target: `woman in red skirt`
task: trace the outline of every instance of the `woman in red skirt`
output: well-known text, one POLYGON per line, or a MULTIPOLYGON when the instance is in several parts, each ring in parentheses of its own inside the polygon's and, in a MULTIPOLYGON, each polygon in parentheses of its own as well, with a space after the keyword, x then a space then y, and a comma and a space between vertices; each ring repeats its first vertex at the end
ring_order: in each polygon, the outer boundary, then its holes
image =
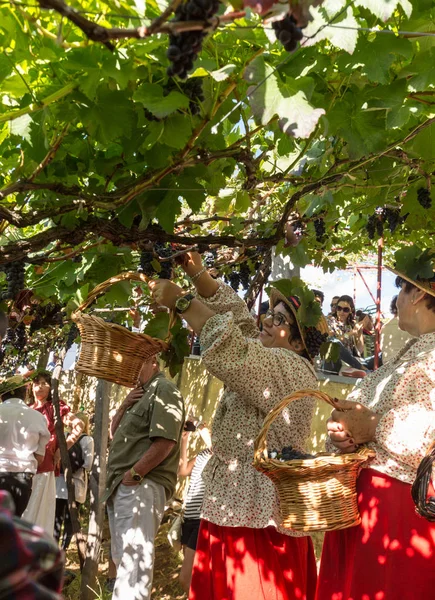
MULTIPOLYGON (((435 275, 430 279, 418 279, 417 263, 412 268, 405 273, 391 269, 398 275, 396 285, 401 288, 397 303, 400 328, 415 336, 399 353, 381 368, 364 380, 347 401, 336 401, 337 406, 328 422, 328 432, 331 443, 343 452, 353 452, 360 443, 366 443, 376 451, 376 457, 369 468, 363 469, 357 483, 358 503, 362 520, 361 525, 326 534, 323 548, 316 600, 427 600, 435 598, 435 525, 416 514, 411 494, 411 486, 415 479, 418 466, 435 437, 435 275)), ((428 253, 421 255, 423 262, 428 253)))
MULTIPOLYGON (((254 442, 268 413, 280 400, 299 389, 317 387, 317 382, 307 349, 307 332, 297 319, 298 301, 294 298, 287 298, 275 291, 271 295, 271 307, 260 333, 244 301, 229 287, 214 280, 202 265, 200 254, 191 253, 185 269, 198 293, 195 298, 170 281, 162 280, 149 284, 158 303, 171 308, 176 306, 183 317, 200 337, 202 359, 208 370, 225 383, 225 391, 218 405, 212 425, 212 456, 204 470, 205 491, 202 509, 202 518, 194 564, 189 599, 194 600, 313 600, 316 586, 316 568, 312 542, 308 536, 281 528, 278 499, 273 482, 253 468, 254 442)), ((292 403, 273 424, 268 436, 269 447, 280 450, 286 445, 301 449, 307 445, 315 402, 307 397, 292 403)))

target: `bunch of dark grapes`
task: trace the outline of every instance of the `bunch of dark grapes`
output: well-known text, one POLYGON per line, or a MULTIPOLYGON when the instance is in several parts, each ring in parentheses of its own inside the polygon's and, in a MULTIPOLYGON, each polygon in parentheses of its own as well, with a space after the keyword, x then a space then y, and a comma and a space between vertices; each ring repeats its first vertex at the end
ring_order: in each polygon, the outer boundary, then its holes
POLYGON ((314 327, 309 327, 305 329, 305 343, 307 350, 309 354, 312 358, 316 357, 319 353, 321 345, 326 341, 328 337, 328 333, 322 333, 314 327))
POLYGON ((19 352, 23 351, 27 343, 26 329, 24 323, 20 323, 15 329, 15 337, 14 346, 19 352))
POLYGON ((374 239, 376 230, 376 221, 378 220, 377 215, 370 215, 367 222, 366 227, 367 233, 370 240, 374 239))
POLYGON ((6 345, 10 345, 14 346, 16 339, 16 329, 15 329, 11 327, 7 328, 6 333, 3 339, 3 344, 6 345))
POLYGON ((33 319, 30 325, 30 335, 41 329, 44 329, 50 327, 62 327, 63 323, 62 308, 60 304, 49 303, 45 305, 36 305, 32 312, 33 319))
POLYGON ((72 262, 75 263, 79 264, 82 263, 83 258, 82 255, 78 254, 72 258, 72 262))
POLYGON ((240 284, 240 276, 238 272, 234 270, 228 276, 229 283, 233 290, 238 291, 240 284))
MULTIPOLYGON (((187 77, 188 72, 192 70, 194 62, 201 50, 203 41, 207 34, 203 29, 198 31, 189 31, 172 34, 169 37, 169 46, 167 52, 167 56, 171 63, 167 71, 169 77, 177 76, 183 79, 187 77)), ((219 0, 190 0, 179 5, 175 12, 175 17, 171 22, 183 22, 193 20, 205 21, 209 19, 218 11, 219 5, 219 0)))
POLYGON ((400 209, 394 209, 387 207, 384 208, 383 216, 384 222, 386 222, 391 233, 395 233, 394 232, 400 224, 401 224, 402 220, 400 216, 400 209))
POLYGON ((1 298, 4 300, 14 300, 19 293, 24 287, 24 281, 25 277, 24 270, 24 261, 17 261, 15 262, 8 263, 4 266, 4 270, 6 275, 7 286, 7 290, 3 292, 1 298))
POLYGON ((139 266, 137 270, 138 272, 143 274, 149 277, 155 276, 155 270, 152 262, 155 258, 153 252, 148 250, 144 250, 141 252, 139 266))
POLYGON ((277 38, 284 47, 286 51, 291 52, 295 51, 298 46, 298 42, 302 41, 303 35, 302 30, 297 26, 297 22, 291 15, 287 14, 283 20, 275 21, 272 24, 274 30, 277 38))
MULTIPOLYGON (((158 278, 170 279, 172 278, 174 261, 172 260, 164 260, 166 261, 160 262, 161 270, 158 274, 158 278)), ((164 243, 156 243, 154 247, 157 254, 160 258, 168 258, 172 256, 173 252, 170 244, 164 243)))
POLYGON ((314 455, 300 451, 296 449, 291 446, 286 446, 288 447, 283 447, 281 451, 275 449, 268 452, 268 457, 274 459, 284 462, 292 460, 299 460, 310 459, 314 458, 314 455))
POLYGON ((201 108, 199 104, 205 100, 203 89, 202 78, 198 77, 195 77, 188 80, 183 86, 183 92, 189 99, 189 109, 192 115, 199 115, 201 108))
POLYGON ((66 351, 68 351, 74 342, 74 341, 79 334, 79 330, 76 324, 74 323, 73 322, 68 333, 65 346, 66 351))
POLYGON ((323 218, 316 218, 313 223, 315 230, 316 240, 321 243, 324 239, 325 233, 326 233, 326 229, 325 224, 323 218))
POLYGON ((430 209, 432 205, 432 201, 431 197, 430 192, 427 188, 419 188, 417 192, 417 197, 418 201, 423 208, 426 209, 430 209))
POLYGON ((249 290, 248 289, 250 285, 251 275, 249 267, 249 265, 245 262, 240 265, 239 274, 240 283, 242 286, 244 290, 249 290))

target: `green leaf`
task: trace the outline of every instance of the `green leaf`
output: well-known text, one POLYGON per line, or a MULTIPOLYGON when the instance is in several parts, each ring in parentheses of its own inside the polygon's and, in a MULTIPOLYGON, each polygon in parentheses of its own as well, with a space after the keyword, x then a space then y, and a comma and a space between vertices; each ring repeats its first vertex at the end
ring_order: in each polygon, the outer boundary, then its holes
POLYGON ((232 64, 229 64, 217 70, 211 71, 210 74, 213 79, 218 82, 226 80, 236 68, 236 65, 232 64))
POLYGON ((32 119, 30 115, 26 114, 10 122, 10 133, 13 135, 17 135, 23 137, 26 141, 30 142, 31 136, 31 129, 32 119))
POLYGON ((325 114, 324 109, 314 109, 307 100, 304 92, 300 91, 292 95, 284 89, 284 96, 270 66, 266 64, 263 57, 257 57, 246 70, 244 77, 248 82, 256 83, 268 79, 260 86, 253 86, 248 89, 248 94, 253 114, 263 125, 267 125, 276 113, 280 117, 279 124, 281 129, 288 135, 298 138, 308 138, 313 131, 321 115, 325 114))
POLYGON ((165 312, 159 312, 153 316, 144 329, 144 333, 152 337, 164 340, 168 338, 169 322, 170 318, 169 313, 165 312))
POLYGON ((379 33, 374 39, 366 38, 360 38, 352 58, 354 66, 360 65, 363 73, 367 75, 368 79, 376 83, 387 84, 390 79, 390 69, 398 55, 408 59, 413 55, 413 48, 411 43, 408 39, 379 33))
POLYGON ((412 10, 412 4, 407 0, 355 0, 355 6, 358 6, 369 9, 372 13, 380 19, 385 21, 392 16, 397 6, 401 6, 407 16, 410 17, 412 10))
POLYGON ((178 91, 172 91, 166 96, 163 95, 163 88, 156 84, 142 84, 132 96, 135 101, 140 103, 146 108, 155 116, 159 118, 163 118, 173 113, 179 109, 187 109, 189 105, 189 99, 178 91))
POLYGON ((169 116, 165 121, 164 126, 164 130, 160 138, 159 142, 167 145, 167 146, 178 149, 182 149, 188 141, 192 132, 192 127, 189 119, 185 116, 180 114, 169 116))
POLYGON ((305 39, 304 46, 311 46, 323 40, 328 40, 336 47, 344 50, 350 54, 354 52, 357 41, 359 26, 350 7, 346 10, 344 18, 338 21, 334 19, 334 27, 328 26, 330 19, 324 14, 324 10, 320 8, 311 7, 310 12, 312 19, 304 30, 305 39), (343 29, 338 28, 341 25, 343 29))
POLYGON ((248 192, 245 190, 241 190, 243 191, 238 191, 236 195, 235 206, 235 210, 240 213, 244 213, 250 208, 251 204, 251 199, 248 192))

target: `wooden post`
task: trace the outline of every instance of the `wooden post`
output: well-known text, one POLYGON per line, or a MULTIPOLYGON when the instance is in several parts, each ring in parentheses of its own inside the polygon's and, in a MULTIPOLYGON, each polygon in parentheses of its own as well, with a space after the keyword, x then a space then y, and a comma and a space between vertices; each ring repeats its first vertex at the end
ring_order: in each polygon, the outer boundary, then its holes
POLYGON ((97 582, 99 560, 100 556, 104 515, 104 506, 101 502, 101 498, 104 492, 106 481, 106 460, 108 441, 110 393, 110 385, 105 380, 98 380, 96 389, 95 410, 95 424, 94 435, 95 449, 94 460, 89 480, 90 500, 90 513, 85 563, 82 573, 80 600, 94 600, 99 594, 97 582))
POLYGON ((382 271, 383 249, 383 237, 380 237, 378 243, 378 258, 377 285, 377 291, 376 302, 377 310, 376 314, 375 337, 374 364, 374 369, 377 370, 379 366, 380 341, 381 329, 381 301, 382 279, 382 271))

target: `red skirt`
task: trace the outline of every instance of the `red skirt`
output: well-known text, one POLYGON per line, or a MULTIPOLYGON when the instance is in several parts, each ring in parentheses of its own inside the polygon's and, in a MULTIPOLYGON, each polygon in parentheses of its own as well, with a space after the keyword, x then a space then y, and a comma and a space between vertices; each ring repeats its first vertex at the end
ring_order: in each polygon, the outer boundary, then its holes
POLYGON ((200 529, 192 576, 189 600, 314 600, 317 576, 315 557, 311 538, 307 537, 294 538, 280 533, 272 527, 262 529, 222 527, 203 520, 200 529))
POLYGON ((417 515, 411 496, 411 486, 371 469, 363 469, 357 483, 358 501, 362 522, 359 526, 326 533, 323 547, 316 600, 429 600, 435 598, 435 525, 417 515))

